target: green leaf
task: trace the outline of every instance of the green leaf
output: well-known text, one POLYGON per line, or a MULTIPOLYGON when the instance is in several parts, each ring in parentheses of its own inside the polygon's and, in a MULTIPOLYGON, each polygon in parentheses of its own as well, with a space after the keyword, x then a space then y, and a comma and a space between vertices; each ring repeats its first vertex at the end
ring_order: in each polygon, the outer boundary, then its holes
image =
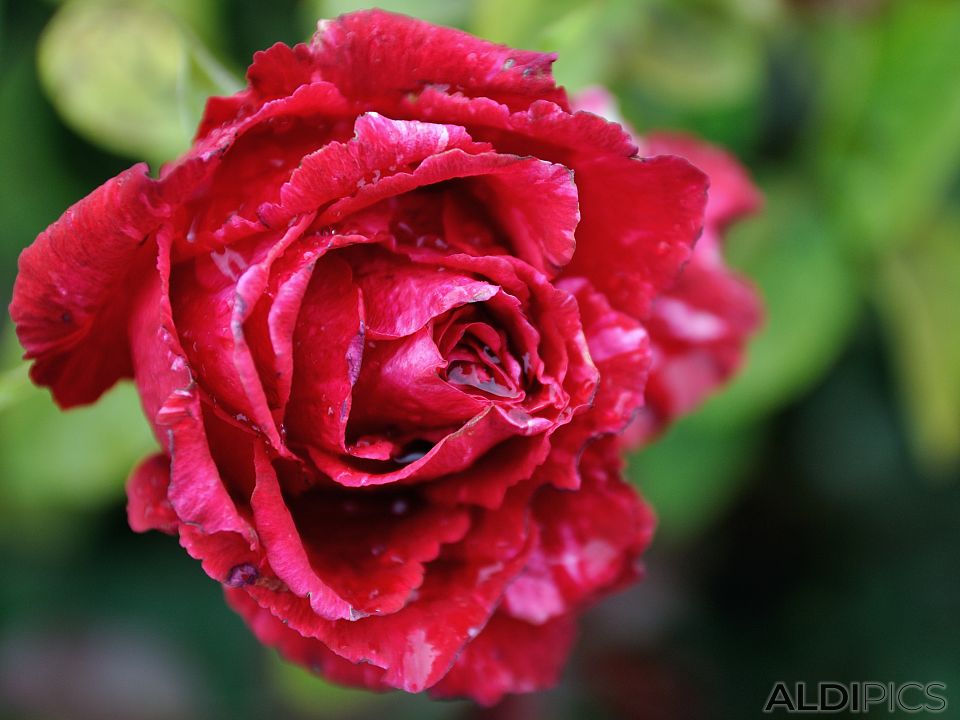
MULTIPOLYGON (((70 517, 80 510, 115 502, 122 497, 124 482, 132 467, 143 457, 157 448, 143 415, 136 391, 130 383, 122 383, 108 393, 95 405, 64 412, 55 405, 48 391, 30 385, 26 377, 26 364, 18 362, 3 375, 0 387, 0 505, 0 525, 4 536, 17 534, 17 530, 35 528, 42 517, 70 517)), ((9 358, 20 353, 9 325, 4 338, 5 356, 9 358)))
POLYGON ((840 244, 806 189, 793 180, 763 183, 768 205, 758 218, 736 227, 728 243, 729 253, 740 270, 758 286, 762 296, 766 314, 764 326, 749 346, 745 365, 730 386, 707 403, 701 414, 704 420, 720 426, 756 419, 792 400, 818 380, 844 347, 859 312, 861 289, 841 250, 840 244))
POLYGON ((815 56, 820 62, 818 81, 818 113, 813 126, 816 160, 824 195, 844 233, 843 240, 859 254, 871 254, 909 241, 917 226, 928 220, 944 201, 960 159, 960 35, 960 3, 937 0, 915 0, 890 4, 887 10, 854 25, 849 18, 835 17, 825 22, 814 35, 815 56))
POLYGON ((693 415, 680 421, 649 447, 629 458, 627 475, 654 508, 658 518, 658 535, 672 542, 680 542, 694 538, 727 510, 742 487, 759 444, 760 436, 753 427, 730 425, 722 428, 706 425, 693 415))
POLYGON ((468 0, 444 0, 440 3, 435 0, 380 0, 375 3, 365 2, 361 0, 313 0, 306 4, 310 22, 314 25, 319 18, 330 18, 346 13, 369 8, 373 6, 384 10, 422 19, 435 24, 458 27, 462 27, 468 16, 470 4, 468 0))
POLYGON ((38 47, 38 68, 47 95, 68 124, 85 137, 114 152, 136 158, 145 158, 156 164, 171 159, 188 148, 207 96, 238 90, 241 84, 220 66, 192 34, 171 13, 150 2, 124 2, 120 0, 72 0, 62 6, 46 28, 38 47))
POLYGON ((626 66, 630 79, 645 93, 674 108, 697 109, 734 106, 759 93, 763 80, 763 47, 760 36, 744 23, 728 15, 703 12, 672 2, 661 2, 642 27, 643 32, 639 40, 632 43, 632 62, 626 66))
POLYGON ((923 233, 924 241, 884 259, 878 272, 874 297, 883 321, 898 374, 915 450, 922 464, 933 473, 948 475, 960 470, 960 322, 960 215, 955 213, 930 231, 923 233))

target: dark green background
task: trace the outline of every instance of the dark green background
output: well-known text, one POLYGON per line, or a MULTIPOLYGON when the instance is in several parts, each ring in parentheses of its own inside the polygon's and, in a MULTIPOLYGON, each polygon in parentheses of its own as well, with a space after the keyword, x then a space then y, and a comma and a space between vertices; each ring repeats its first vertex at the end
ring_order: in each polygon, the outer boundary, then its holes
MULTIPOLYGON (((30 387, 8 322, 3 321, 0 384, 0 717, 21 718, 543 718, 756 718, 775 681, 939 681, 947 684, 948 716, 960 709, 960 52, 960 2, 949 0, 790 2, 783 0, 445 0, 405 0, 387 6, 524 48, 559 50, 558 78, 574 90, 599 82, 613 88, 635 128, 685 128, 733 149, 751 169, 768 199, 765 213, 732 232, 728 254, 760 286, 769 310, 739 381, 630 462, 631 477, 657 508, 661 520, 645 583, 589 612, 581 641, 560 689, 484 711, 395 694, 380 696, 339 690, 282 663, 258 645, 222 601, 219 587, 166 535, 135 535, 126 528, 122 484, 131 465, 154 446, 130 387, 120 387, 94 408, 59 414, 45 392, 30 387)), ((0 0, 0 295, 8 302, 17 253, 70 204, 138 158, 157 164, 185 148, 206 94, 231 91, 254 50, 307 38, 317 18, 360 7, 352 2, 137 0, 0 0)))

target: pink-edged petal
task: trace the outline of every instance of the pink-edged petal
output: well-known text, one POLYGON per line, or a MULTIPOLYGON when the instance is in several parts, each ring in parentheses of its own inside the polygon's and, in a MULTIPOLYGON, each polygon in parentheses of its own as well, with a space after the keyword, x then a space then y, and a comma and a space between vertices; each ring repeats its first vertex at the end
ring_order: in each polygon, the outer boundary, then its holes
POLYGON ((239 511, 221 477, 207 441, 200 398, 175 331, 169 299, 169 239, 161 234, 158 271, 143 288, 135 301, 130 323, 130 333, 135 379, 147 415, 170 460, 170 481, 165 494, 178 519, 181 542, 192 556, 202 561, 205 571, 220 582, 226 581, 233 567, 256 563, 258 543, 256 532, 239 511))
POLYGON ((200 380, 205 390, 238 419, 265 436, 276 451, 283 454, 287 452, 272 414, 266 391, 245 332, 245 325, 267 288, 273 263, 291 243, 298 239, 313 217, 307 215, 292 224, 283 234, 267 233, 182 264, 173 275, 172 286, 174 315, 181 340, 193 365, 204 369, 200 380))
MULTIPOLYGON (((415 433, 420 428, 425 436, 431 431, 461 424, 480 414, 488 407, 489 401, 463 392, 443 379, 440 374, 446 363, 434 342, 430 328, 424 327, 410 336, 393 341, 368 341, 357 383, 354 389, 350 428, 354 436, 367 436, 397 428, 415 433)), ((365 297, 367 307, 371 306, 371 299, 365 297)))
POLYGON ((290 217, 313 211, 358 192, 368 184, 378 185, 396 173, 403 175, 431 156, 455 149, 477 152, 486 147, 473 142, 462 127, 411 121, 393 120, 369 111, 359 117, 354 122, 354 137, 346 142, 329 142, 315 152, 305 155, 287 182, 280 187, 278 202, 264 203, 257 211, 258 217, 269 226, 276 227, 287 223, 290 217))
POLYGON ((485 706, 493 706, 507 694, 532 692, 549 688, 557 684, 576 636, 575 618, 571 615, 556 617, 545 623, 536 625, 513 618, 499 610, 475 640, 468 644, 447 675, 429 691, 432 696, 443 698, 469 698, 485 706))
POLYGON ((150 237, 164 217, 156 184, 148 177, 146 164, 139 164, 119 174, 70 208, 21 254, 10 312, 27 359, 34 360, 30 376, 38 384, 50 387, 57 402, 64 408, 93 402, 118 379, 132 375, 125 323, 138 269, 149 271, 157 247, 150 237))
POLYGON ((648 334, 645 328, 633 318, 612 308, 604 295, 595 291, 586 279, 574 278, 562 282, 560 286, 577 298, 590 355, 599 372, 601 380, 591 408, 580 416, 576 422, 586 425, 589 436, 622 431, 644 403, 644 391, 652 358, 648 334))
POLYGON ((356 613, 350 604, 318 576, 312 567, 303 542, 282 494, 276 473, 262 450, 255 450, 256 486, 251 499, 255 524, 271 568, 293 593, 300 597, 308 599, 312 612, 327 619, 350 618, 356 613))
POLYGON ((202 192, 190 194, 178 208, 173 220, 176 229, 172 256, 177 261, 214 251, 272 228, 284 231, 292 217, 271 223, 258 212, 261 206, 279 200, 280 189, 299 165, 302 159, 327 143, 345 141, 352 129, 356 110, 331 83, 314 82, 297 88, 291 95, 267 101, 252 112, 210 129, 181 160, 162 169, 163 181, 191 166, 202 192))
POLYGON ((532 155, 550 162, 563 164, 576 170, 574 159, 605 155, 635 157, 638 149, 635 141, 618 125, 588 112, 571 112, 555 102, 537 101, 524 111, 515 111, 506 105, 486 97, 468 97, 461 94, 450 95, 428 86, 421 93, 404 97, 400 103, 383 104, 390 109, 392 116, 426 118, 433 122, 448 122, 466 127, 474 139, 489 142, 500 152, 532 155))
MULTIPOLYGON (((648 406, 657 427, 693 409, 733 374, 740 365, 747 341, 761 324, 762 312, 759 298, 753 287, 723 264, 706 259, 707 245, 702 256, 697 254, 684 270, 676 286, 656 300, 648 326, 654 346, 654 360, 647 391, 648 406)), ((704 241, 716 243, 705 236, 704 241)))
POLYGON ((572 278, 561 281, 560 286, 577 298, 590 355, 599 372, 600 382, 590 408, 583 410, 553 435, 551 453, 537 472, 555 487, 575 491, 580 487, 580 457, 588 443, 600 436, 621 432, 638 416, 649 399, 646 394, 650 370, 654 356, 647 330, 633 318, 612 308, 605 297, 599 293, 584 278, 572 278))
POLYGON ((466 126, 474 139, 490 142, 501 153, 529 153, 548 161, 562 164, 573 170, 579 194, 581 218, 576 234, 577 251, 564 272, 567 276, 584 275, 622 311, 641 320, 645 316, 654 297, 672 283, 702 229, 707 187, 706 176, 680 157, 660 157, 644 160, 636 159, 637 146, 621 127, 589 112, 570 113, 550 102, 537 101, 527 111, 510 113, 510 109, 489 99, 452 96, 428 89, 394 108, 400 116, 427 117, 436 122, 450 122, 466 126))
POLYGON ((425 503, 417 493, 381 493, 358 499, 352 493, 313 491, 301 494, 290 502, 296 526, 315 572, 353 606, 355 615, 388 615, 401 610, 413 597, 424 581, 428 563, 436 559, 444 546, 461 541, 471 525, 470 513, 464 509, 425 503))
POLYGON ((331 21, 322 21, 311 43, 311 48, 315 63, 323 78, 336 84, 348 97, 372 100, 402 96, 429 86, 477 96, 493 97, 512 106, 522 107, 539 98, 566 103, 565 93, 555 85, 550 69, 556 55, 513 49, 485 41, 458 30, 436 26, 420 20, 376 10, 349 13, 331 21))
POLYGON ((537 467, 542 464, 550 451, 551 437, 545 434, 541 436, 512 438, 495 447, 462 472, 450 475, 423 487, 424 494, 433 502, 448 505, 477 505, 489 509, 494 509, 500 506, 510 488, 532 477, 537 467))
POLYGON ((166 455, 159 453, 147 458, 140 463, 131 474, 127 482, 127 513, 130 526, 135 532, 146 532, 150 530, 158 530, 170 534, 175 533, 180 522, 170 503, 167 494, 170 478, 170 461, 166 455))
MULTIPOLYGON (((647 324, 653 344, 654 360, 647 391, 647 407, 627 434, 627 444, 634 445, 647 441, 673 419, 693 409, 712 391, 726 380, 739 366, 746 341, 759 325, 761 314, 759 299, 750 285, 726 267, 721 251, 722 233, 726 226, 742 216, 756 211, 762 204, 762 197, 742 165, 729 152, 685 134, 658 132, 638 140, 641 155, 675 155, 684 158, 708 175, 710 183, 703 235, 676 283, 668 288, 655 302, 647 324)), ((574 106, 620 121, 615 98, 603 88, 593 88, 574 99, 574 106)), ((622 124, 628 132, 637 135, 627 124, 622 124)))
POLYGON ((705 218, 706 224, 720 230, 733 221, 745 215, 751 214, 760 209, 763 203, 763 197, 740 162, 728 151, 686 134, 657 132, 641 139, 641 151, 648 155, 676 155, 686 159, 706 174, 710 181, 709 197, 705 218))
POLYGON ((248 88, 229 97, 213 97, 208 100, 195 139, 200 141, 217 128, 253 114, 266 102, 290 96, 300 87, 314 82, 313 63, 307 47, 303 44, 292 48, 282 43, 277 43, 268 49, 255 52, 252 63, 247 71, 248 88))
POLYGON ((464 470, 495 446, 511 437, 539 435, 554 427, 555 421, 532 416, 516 408, 503 408, 491 404, 488 408, 455 431, 439 440, 429 451, 408 464, 398 466, 397 462, 381 462, 372 467, 370 461, 358 461, 314 447, 308 447, 309 455, 319 469, 338 483, 347 487, 360 487, 398 483, 408 484, 426 481, 464 470))
POLYGON ((635 318, 642 319, 648 314, 653 299, 664 289, 672 285, 683 263, 689 258, 693 244, 701 232, 707 185, 705 176, 686 161, 676 157, 659 157, 645 160, 617 157, 598 157, 577 162, 575 170, 581 203, 581 221, 577 233, 578 251, 564 272, 567 277, 583 276, 608 297, 614 307, 635 318))
POLYGON ((233 610, 243 618, 259 641, 269 647, 275 647, 286 660, 302 666, 334 682, 349 686, 378 690, 390 689, 383 682, 383 669, 367 663, 351 663, 333 652, 319 640, 304 636, 289 627, 267 610, 262 608, 243 589, 227 587, 225 591, 226 600, 233 610))
POLYGON ((322 444, 336 451, 344 447, 345 430, 350 411, 352 389, 357 380, 361 365, 365 330, 363 300, 354 282, 350 265, 335 255, 327 255, 317 261, 294 331, 292 395, 286 414, 287 427, 292 442, 322 444))
MULTIPOLYGON (((288 247, 277 245, 271 250, 276 256, 269 268, 269 278, 243 325, 243 333, 258 370, 259 377, 271 409, 277 417, 283 415, 291 395, 294 365, 294 337, 304 298, 309 287, 318 261, 330 251, 341 247, 372 242, 370 238, 359 235, 334 235, 313 233, 288 247)), ((310 215, 302 217, 301 222, 309 222, 310 215)))
POLYGON ((493 613, 505 587, 523 567, 531 544, 535 538, 528 523, 528 506, 532 487, 528 484, 513 489, 500 509, 478 513, 464 541, 446 547, 438 560, 431 564, 416 598, 394 614, 361 618, 353 622, 324 620, 312 612, 306 602, 286 593, 284 597, 271 596, 255 584, 245 588, 250 595, 292 629, 307 637, 316 638, 347 661, 369 663, 384 669, 383 683, 410 692, 419 692, 437 683, 447 672, 466 644, 480 633, 493 613))
POLYGON ((539 528, 539 541, 523 573, 509 587, 505 596, 504 611, 515 617, 537 625, 579 608, 602 594, 621 587, 626 580, 635 577, 635 561, 651 540, 655 523, 652 511, 620 477, 620 462, 615 441, 609 439, 594 443, 583 454, 580 467, 581 487, 576 491, 561 490, 547 485, 538 492, 533 505, 535 521, 539 528))
POLYGON ((711 188, 706 213, 707 222, 704 234, 677 282, 655 301, 648 326, 654 349, 654 360, 647 393, 648 408, 627 441, 634 444, 647 441, 673 419, 692 410, 740 367, 746 343, 762 322, 762 310, 759 297, 753 286, 727 266, 722 255, 722 232, 728 224, 759 207, 763 200, 743 167, 725 151, 686 136, 661 134, 652 137, 644 143, 652 151, 682 154, 710 174, 711 188))
POLYGON ((395 258, 379 256, 370 261, 356 263, 358 274, 357 282, 362 292, 367 312, 367 333, 370 340, 395 339, 411 335, 420 330, 431 320, 441 314, 464 304, 485 302, 498 292, 498 286, 465 275, 439 272, 434 268, 400 262, 395 258))
POLYGON ((578 219, 577 195, 568 170, 562 165, 549 163, 523 154, 508 154, 485 151, 479 152, 454 148, 426 158, 409 172, 398 172, 360 186, 355 193, 333 203, 319 215, 318 224, 349 223, 351 216, 384 201, 421 188, 449 181, 463 183, 462 190, 487 203, 487 214, 497 226, 501 226, 505 244, 501 251, 517 256, 544 274, 553 276, 574 252, 574 232, 578 219), (537 205, 536 189, 543 191, 537 205), (514 207, 509 200, 513 195, 518 199, 514 207))

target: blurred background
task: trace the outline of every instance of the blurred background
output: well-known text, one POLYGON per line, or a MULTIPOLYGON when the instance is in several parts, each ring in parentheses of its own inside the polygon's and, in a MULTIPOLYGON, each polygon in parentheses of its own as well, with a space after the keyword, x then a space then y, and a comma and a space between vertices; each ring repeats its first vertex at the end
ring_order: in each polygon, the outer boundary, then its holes
MULTIPOLYGON (((0 399, 0 717, 24 719, 394 718, 661 719, 758 717, 775 681, 938 681, 947 684, 948 715, 960 707, 960 98, 960 3, 955 0, 400 0, 380 5, 516 46, 561 52, 555 74, 573 91, 598 82, 612 88, 636 129, 684 128, 730 148, 748 165, 767 197, 766 211, 730 234, 728 256, 762 289, 769 315, 739 380, 630 462, 630 475, 661 516, 645 582, 588 613, 574 658, 559 689, 482 712, 466 704, 340 690, 283 663, 259 645, 223 602, 220 590, 167 535, 134 535, 125 524, 123 482, 131 466, 154 446, 130 386, 118 387, 95 407, 62 414, 28 380, 8 318, 2 320, 0 399)), ((18 253, 69 205, 139 158, 157 165, 187 147, 206 95, 234 92, 254 50, 308 39, 317 19, 363 6, 346 0, 0 0, 0 296, 8 303, 18 253)))

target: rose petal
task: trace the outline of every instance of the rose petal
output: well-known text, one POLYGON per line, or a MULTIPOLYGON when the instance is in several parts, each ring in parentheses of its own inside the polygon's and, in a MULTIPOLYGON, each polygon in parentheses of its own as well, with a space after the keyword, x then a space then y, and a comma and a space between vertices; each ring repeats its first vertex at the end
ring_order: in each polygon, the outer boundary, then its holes
POLYGON ((517 436, 533 436, 548 431, 556 422, 543 418, 537 418, 515 408, 503 409, 496 405, 489 405, 486 410, 440 440, 423 456, 399 468, 396 462, 384 462, 373 465, 367 460, 355 460, 312 446, 308 448, 310 457, 319 469, 338 483, 347 487, 360 487, 398 483, 408 484, 432 480, 442 476, 463 471, 492 448, 509 438, 517 436))
POLYGON ((574 492, 547 486, 540 490, 534 499, 534 517, 539 529, 539 541, 523 573, 507 588, 503 610, 512 616, 537 625, 567 613, 622 585, 624 581, 635 576, 633 563, 650 542, 655 524, 652 512, 620 477, 620 463, 616 441, 609 439, 589 445, 580 463, 581 487, 574 492))
POLYGON ((349 13, 331 21, 322 21, 311 43, 311 48, 316 65, 323 77, 337 85, 350 98, 375 99, 415 92, 428 85, 473 95, 492 97, 515 106, 524 107, 538 97, 566 103, 565 93, 555 86, 550 70, 556 55, 513 49, 485 41, 461 31, 433 25, 423 21, 377 10, 349 13))
POLYGON ((64 408, 95 401, 115 381, 132 373, 126 333, 131 277, 137 269, 148 269, 157 248, 150 238, 167 211, 160 206, 157 185, 148 177, 146 164, 139 164, 119 174, 70 208, 21 254, 10 310, 26 358, 34 361, 30 374, 35 383, 50 387, 57 402, 64 408))
POLYGON ((693 255, 676 283, 655 301, 648 325, 654 348, 654 360, 647 393, 648 407, 642 422, 630 434, 629 443, 636 444, 647 441, 673 419, 692 410, 734 373, 741 363, 747 341, 760 325, 762 312, 757 292, 749 283, 727 267, 721 251, 722 231, 728 224, 759 207, 762 199, 742 166, 727 152, 685 136, 654 135, 644 143, 651 151, 681 154, 709 173, 711 182, 710 196, 706 211, 707 225, 693 255))
POLYGON ((386 615, 400 611, 425 580, 425 564, 436 559, 443 546, 462 540, 470 526, 470 515, 466 510, 424 503, 416 493, 382 494, 357 499, 350 494, 313 490, 298 496, 290 503, 297 529, 317 576, 323 579, 354 607, 355 614, 386 615))
POLYGON ((648 155, 676 155, 686 159, 706 174, 711 182, 705 220, 708 225, 720 230, 733 221, 759 210, 763 203, 763 197, 740 162, 729 152, 685 134, 657 132, 641 139, 642 151, 648 155))
POLYGON ((395 121, 370 111, 358 117, 354 124, 354 137, 347 142, 328 142, 318 150, 302 157, 296 170, 280 188, 278 201, 262 205, 257 211, 258 217, 270 227, 283 226, 291 217, 307 212, 312 212, 334 201, 350 196, 369 183, 375 184, 382 178, 417 165, 427 158, 452 149, 464 149, 475 153, 484 147, 473 142, 462 127, 411 121, 395 121))
POLYGON ((131 474, 127 482, 127 511, 130 527, 136 532, 146 532, 150 530, 157 530, 174 535, 180 522, 170 503, 167 495, 170 477, 170 462, 166 455, 159 453, 147 458, 140 463, 131 474))
POLYGON ((663 157, 641 161, 634 157, 637 147, 619 126, 588 112, 569 113, 550 102, 537 101, 526 112, 516 112, 487 98, 470 98, 448 95, 428 89, 390 110, 401 116, 427 117, 438 122, 452 122, 466 127, 474 139, 491 142, 500 153, 528 153, 548 161, 562 164, 573 169, 579 194, 581 218, 576 233, 578 251, 564 271, 565 276, 585 275, 597 289, 607 294, 614 307, 640 320, 647 314, 654 296, 673 283, 702 227, 707 185, 705 175, 681 158, 663 157))
POLYGON ((469 533, 463 541, 445 548, 439 560, 432 564, 417 598, 394 614, 361 618, 354 622, 325 620, 312 612, 306 602, 287 593, 283 598, 264 593, 258 586, 246 587, 247 592, 291 628, 307 637, 317 638, 339 655, 352 662, 366 662, 385 669, 383 683, 412 692, 419 692, 433 685, 445 675, 461 650, 487 624, 506 585, 523 567, 532 538, 527 521, 527 507, 532 486, 514 487, 500 509, 478 513, 469 533))
POLYGON ((463 392, 443 379, 440 373, 446 363, 436 347, 430 328, 424 327, 411 336, 394 341, 368 342, 353 397, 353 408, 350 419, 351 434, 355 437, 366 436, 397 429, 415 433, 419 428, 426 437, 430 430, 458 426, 483 412, 490 405, 489 401, 463 392))
POLYGON ((335 255, 327 255, 317 261, 312 279, 305 296, 294 334, 292 395, 286 415, 286 425, 292 441, 303 443, 321 442, 335 452, 345 448, 345 430, 350 411, 352 386, 357 382, 362 359, 365 329, 363 300, 354 282, 350 265, 335 255))
POLYGON ((466 697, 486 706, 493 706, 509 693, 525 693, 548 688, 556 685, 575 639, 576 625, 572 615, 556 617, 543 624, 535 625, 511 617, 502 612, 497 612, 475 640, 468 644, 447 675, 430 690, 431 695, 442 698, 466 697))
POLYGON ((192 556, 202 560, 205 571, 220 582, 224 581, 234 566, 256 563, 258 542, 256 533, 239 511, 221 479, 207 442, 200 399, 176 335, 169 299, 169 237, 160 233, 158 272, 143 288, 135 301, 130 324, 131 343, 135 380, 148 417, 171 460, 167 498, 180 523, 181 542, 192 556))
POLYGON ((354 262, 357 273, 357 283, 362 292, 367 312, 367 331, 369 340, 395 339, 411 335, 420 330, 433 318, 456 307, 469 303, 484 303, 499 291, 497 286, 462 274, 441 272, 434 268, 403 262, 395 257, 377 253, 368 254, 354 262))
POLYGON ((349 602, 319 577, 311 565, 303 540, 299 534, 282 495, 276 473, 262 450, 255 450, 256 486, 251 499, 255 525, 261 538, 268 562, 273 571, 297 596, 307 598, 313 612, 328 619, 351 618, 355 613, 349 602))

